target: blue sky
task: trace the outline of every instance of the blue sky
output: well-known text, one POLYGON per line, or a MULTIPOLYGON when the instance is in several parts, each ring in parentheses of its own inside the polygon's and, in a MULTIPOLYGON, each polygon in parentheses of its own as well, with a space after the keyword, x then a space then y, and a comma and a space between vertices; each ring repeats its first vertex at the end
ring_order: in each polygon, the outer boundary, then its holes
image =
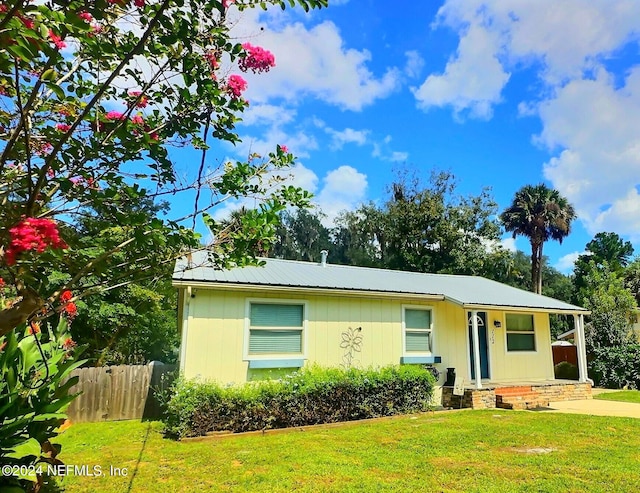
MULTIPOLYGON (((330 0, 330 8, 306 14, 300 10, 236 13, 234 35, 273 51, 277 65, 270 73, 247 77, 250 107, 238 129, 244 143, 234 148, 223 145, 214 148, 210 159, 245 159, 249 151, 266 152, 283 143, 300 159, 292 172, 293 182, 314 192, 318 203, 330 219, 342 209, 353 209, 363 201, 384 199, 395 168, 406 163, 427 178, 432 169, 451 170, 459 180, 459 193, 475 194, 488 185, 502 210, 521 186, 543 182, 556 188, 573 203, 579 214, 572 233, 562 245, 549 243, 544 249, 555 266, 566 272, 592 236, 599 231, 613 231, 632 241, 640 254, 640 1, 458 0, 391 3, 378 0, 330 0)), ((528 242, 520 237, 516 247, 528 252, 528 242)), ((220 216, 228 212, 229 203, 215 213, 220 216)))

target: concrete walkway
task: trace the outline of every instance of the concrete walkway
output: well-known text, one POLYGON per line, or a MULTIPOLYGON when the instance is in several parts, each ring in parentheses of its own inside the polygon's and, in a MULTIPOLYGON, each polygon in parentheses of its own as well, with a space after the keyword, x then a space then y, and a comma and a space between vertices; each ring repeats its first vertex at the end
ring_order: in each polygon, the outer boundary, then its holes
POLYGON ((640 418, 640 404, 605 400, 590 399, 588 400, 579 400, 571 401, 551 402, 548 408, 540 409, 546 412, 554 412, 578 414, 640 418))

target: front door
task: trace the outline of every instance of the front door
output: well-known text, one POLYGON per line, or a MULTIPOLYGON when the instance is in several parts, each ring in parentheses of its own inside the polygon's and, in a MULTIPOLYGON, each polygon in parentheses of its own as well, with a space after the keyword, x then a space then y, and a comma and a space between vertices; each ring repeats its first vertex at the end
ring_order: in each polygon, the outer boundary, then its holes
MULTIPOLYGON (((478 330, 481 378, 485 379, 489 378, 488 340, 487 335, 486 312, 477 312, 478 321, 477 319, 478 330)), ((473 343, 472 322, 471 316, 473 312, 468 312, 467 316, 468 320, 468 331, 470 355, 471 373, 472 380, 475 380, 475 355, 473 343)))

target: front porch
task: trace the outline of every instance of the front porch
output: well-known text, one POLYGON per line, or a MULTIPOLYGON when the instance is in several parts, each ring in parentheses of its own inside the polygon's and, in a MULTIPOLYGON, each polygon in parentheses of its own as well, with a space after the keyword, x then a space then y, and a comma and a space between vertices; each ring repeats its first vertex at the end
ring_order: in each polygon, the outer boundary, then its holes
POLYGON ((592 399, 591 383, 571 380, 554 380, 543 381, 523 381, 504 383, 482 382, 482 388, 478 389, 475 384, 465 385, 463 396, 453 394, 454 387, 446 386, 442 388, 442 405, 446 408, 455 408, 490 409, 494 408, 511 409, 531 409, 548 406, 549 402, 560 401, 592 399))

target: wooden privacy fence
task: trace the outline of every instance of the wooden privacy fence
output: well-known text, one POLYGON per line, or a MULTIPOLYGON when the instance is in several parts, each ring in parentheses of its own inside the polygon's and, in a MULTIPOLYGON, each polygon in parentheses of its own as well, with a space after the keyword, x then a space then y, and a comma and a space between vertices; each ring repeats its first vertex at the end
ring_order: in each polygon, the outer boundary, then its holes
POLYGON ((82 392, 70 405, 67 412, 70 420, 74 422, 91 422, 132 419, 155 418, 160 417, 160 409, 156 394, 157 389, 166 389, 174 376, 175 365, 166 365, 156 362, 146 365, 124 365, 116 366, 83 368, 74 370, 70 376, 79 376, 79 382, 71 388, 71 393, 82 392))

